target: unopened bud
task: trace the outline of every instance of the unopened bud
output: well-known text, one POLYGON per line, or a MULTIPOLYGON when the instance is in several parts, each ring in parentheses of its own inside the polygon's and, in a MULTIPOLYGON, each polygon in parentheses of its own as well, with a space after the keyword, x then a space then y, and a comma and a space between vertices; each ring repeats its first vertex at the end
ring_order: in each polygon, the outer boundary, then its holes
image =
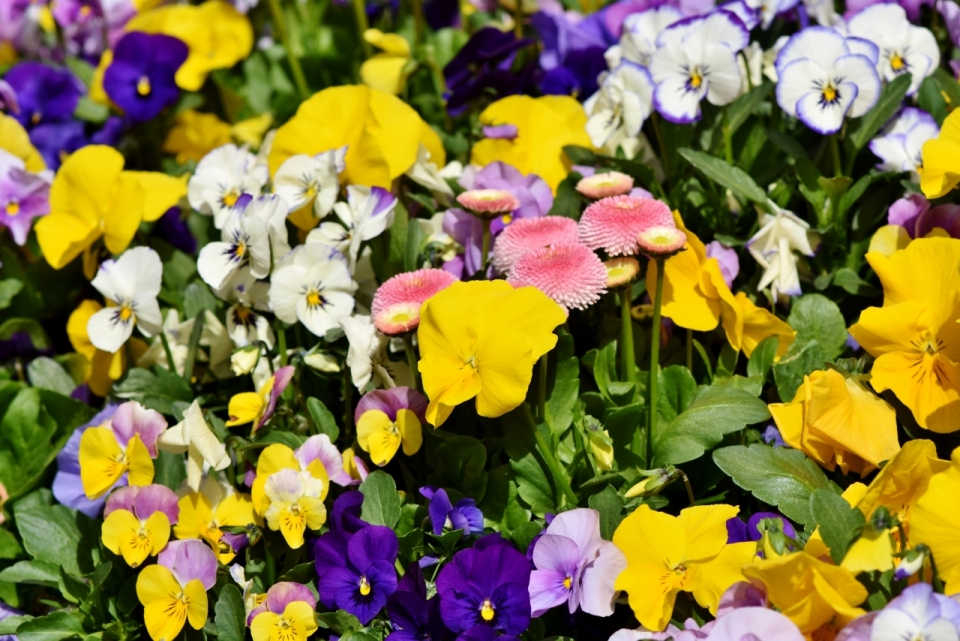
POLYGON ((231 368, 236 376, 248 374, 254 370, 260 357, 260 346, 252 345, 235 350, 231 356, 231 368))

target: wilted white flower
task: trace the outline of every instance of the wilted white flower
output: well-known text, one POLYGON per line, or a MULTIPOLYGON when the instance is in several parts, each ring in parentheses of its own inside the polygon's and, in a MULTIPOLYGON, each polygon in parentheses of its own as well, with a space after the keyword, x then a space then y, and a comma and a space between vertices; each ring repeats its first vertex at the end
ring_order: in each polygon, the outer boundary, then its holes
POLYGON ((372 380, 375 388, 390 388, 400 385, 412 385, 411 373, 406 363, 398 361, 392 361, 388 358, 387 351, 390 339, 376 329, 370 316, 341 316, 338 320, 349 342, 349 346, 346 362, 351 371, 353 383, 361 392, 372 380))
POLYGON ((758 290, 770 286, 775 299, 781 294, 788 295, 801 295, 796 252, 809 256, 814 256, 814 246, 819 243, 819 236, 810 230, 810 225, 791 212, 777 208, 776 214, 764 213, 760 219, 761 229, 747 242, 747 249, 765 271, 758 286, 758 290))

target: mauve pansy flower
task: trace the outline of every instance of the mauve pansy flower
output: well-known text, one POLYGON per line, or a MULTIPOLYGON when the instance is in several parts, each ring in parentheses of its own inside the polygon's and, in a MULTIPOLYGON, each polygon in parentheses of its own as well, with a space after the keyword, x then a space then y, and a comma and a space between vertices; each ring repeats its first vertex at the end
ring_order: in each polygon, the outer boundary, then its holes
POLYGON ((169 542, 172 525, 177 523, 179 514, 178 497, 173 491, 163 485, 151 484, 144 486, 127 486, 114 491, 107 499, 101 537, 105 546, 115 554, 121 555, 130 567, 138 567, 150 556, 158 554, 169 542))
POLYGON ((40 176, 26 171, 22 160, 0 149, 0 224, 8 228, 15 242, 21 246, 25 245, 34 218, 49 213, 49 196, 50 184, 40 176))
MULTIPOLYGON (((99 517, 107 499, 106 495, 91 500, 86 497, 80 477, 79 453, 81 437, 87 429, 99 426, 109 421, 120 405, 109 403, 88 422, 75 430, 56 457, 58 470, 52 485, 53 494, 58 502, 70 508, 78 510, 91 518, 99 517)), ((111 489, 127 485, 127 477, 125 473, 111 489)))
POLYGON ((911 239, 924 238, 936 229, 940 229, 952 238, 960 238, 960 206, 948 203, 932 207, 929 201, 920 194, 913 194, 895 201, 888 210, 888 224, 903 226, 911 239))
POLYGON ((257 617, 264 613, 272 613, 278 615, 283 615, 286 609, 291 603, 302 602, 308 606, 311 614, 315 610, 317 601, 312 592, 304 585, 294 582, 281 581, 275 584, 268 589, 265 600, 255 608, 247 615, 246 622, 248 626, 252 626, 257 617))
POLYGON ((175 102, 181 93, 174 79, 176 72, 188 57, 188 47, 183 41, 167 35, 129 32, 115 46, 112 62, 103 74, 103 88, 112 101, 121 108, 131 122, 138 123, 153 119, 166 107, 175 102))
POLYGON ((541 38, 540 65, 545 72, 540 81, 541 90, 546 94, 575 95, 586 98, 598 90, 597 79, 601 72, 608 71, 604 53, 615 42, 597 16, 584 17, 574 12, 552 11, 539 11, 531 17, 531 21, 541 38))
POLYGON ((889 206, 887 221, 889 225, 898 225, 904 227, 911 238, 915 237, 915 233, 916 223, 921 214, 922 214, 930 209, 930 202, 921 194, 913 194, 899 199, 889 206))
POLYGON ((321 603, 331 609, 343 609, 357 617, 363 625, 369 623, 380 611, 397 588, 398 581, 394 566, 399 548, 397 536, 390 528, 371 525, 352 534, 344 531, 329 531, 316 540, 314 549, 316 569, 319 577, 318 588, 321 603))
POLYGON ((174 247, 190 255, 196 253, 198 245, 197 240, 192 234, 186 222, 181 216, 181 209, 176 206, 166 211, 157 221, 153 229, 153 234, 165 240, 174 247))
POLYGON ((419 450, 423 442, 422 429, 428 404, 427 399, 417 390, 401 386, 385 390, 374 390, 365 395, 358 404, 355 413, 358 443, 363 450, 369 452, 373 463, 379 466, 386 465, 396 454, 402 445, 404 454, 411 456, 419 450))
POLYGON ((571 308, 584 309, 596 303, 606 291, 607 271, 603 263, 594 251, 583 245, 569 242, 525 253, 513 264, 507 281, 516 288, 530 286, 536 287, 556 302, 568 312, 571 308))
POLYGON ((484 530, 482 513, 472 498, 463 498, 454 505, 444 489, 431 486, 420 487, 420 494, 429 500, 428 510, 433 534, 440 536, 446 527, 452 530, 461 530, 464 538, 482 535, 484 530))
POLYGON ((510 224, 498 237, 493 251, 492 264, 498 273, 507 274, 520 257, 529 252, 561 244, 578 243, 578 232, 577 223, 572 219, 560 216, 542 216, 544 217, 519 219, 510 224))

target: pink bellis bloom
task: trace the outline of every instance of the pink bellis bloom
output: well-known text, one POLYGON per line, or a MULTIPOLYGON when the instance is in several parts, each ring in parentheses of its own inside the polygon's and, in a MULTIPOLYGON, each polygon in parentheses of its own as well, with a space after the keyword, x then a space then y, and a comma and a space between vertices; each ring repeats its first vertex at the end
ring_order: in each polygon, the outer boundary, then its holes
POLYGON ((420 308, 425 301, 457 280, 456 276, 442 269, 425 268, 416 271, 399 274, 389 279, 378 288, 374 296, 371 309, 374 324, 378 330, 389 336, 401 335, 414 330, 419 326, 420 308))
POLYGON ((508 282, 516 288, 530 286, 538 288, 567 311, 572 308, 584 309, 597 302, 606 290, 607 271, 603 263, 592 250, 582 244, 563 244, 528 252, 520 257, 511 268, 508 282))
POLYGON ((122 556, 129 566, 137 568, 149 557, 158 554, 168 543, 172 525, 178 522, 179 511, 177 495, 167 487, 155 484, 141 487, 131 486, 121 488, 112 493, 106 503, 101 537, 104 545, 114 553, 122 556))
POLYGON ((597 200, 609 197, 629 194, 633 188, 634 182, 633 177, 614 171, 597 173, 581 179, 576 186, 577 191, 588 198, 597 200))
POLYGON ((601 538, 599 523, 600 513, 590 508, 577 508, 557 515, 536 543, 533 552, 533 561, 536 568, 531 574, 529 588, 533 617, 538 617, 551 608, 567 603, 571 615, 579 608, 585 612, 597 616, 610 616, 613 612, 613 605, 617 594, 613 587, 616 578, 627 566, 626 558, 614 544, 601 538))
POLYGON ((544 216, 539 218, 517 219, 500 234, 494 247, 492 261, 494 267, 500 274, 507 274, 518 259, 528 252, 562 244, 574 244, 578 242, 578 230, 576 222, 569 218, 558 216, 544 216))
POLYGON ((458 195, 456 199, 458 203, 470 212, 479 217, 487 220, 499 217, 520 208, 520 202, 510 191, 502 189, 473 189, 458 195))
POLYGON ((601 249, 611 256, 636 255, 640 250, 637 238, 640 233, 653 226, 675 226, 670 208, 662 201, 625 195, 604 198, 588 206, 579 222, 579 241, 593 250, 601 249))

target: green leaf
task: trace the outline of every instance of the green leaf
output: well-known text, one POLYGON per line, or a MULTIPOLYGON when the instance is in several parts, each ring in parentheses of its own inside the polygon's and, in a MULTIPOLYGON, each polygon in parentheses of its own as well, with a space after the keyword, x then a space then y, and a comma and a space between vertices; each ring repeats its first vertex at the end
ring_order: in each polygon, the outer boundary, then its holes
POLYGON ((757 376, 764 380, 770 371, 773 365, 779 345, 779 336, 770 336, 761 341, 754 349, 748 361, 747 368, 747 372, 749 377, 757 376))
POLYGON ((217 300, 205 283, 199 282, 193 282, 188 285, 184 291, 183 298, 184 318, 194 318, 200 311, 205 310, 213 312, 217 312, 217 300))
POLYGON ((185 460, 183 454, 176 454, 160 450, 157 457, 154 461, 155 476, 153 482, 167 487, 176 491, 181 485, 186 478, 186 469, 185 460))
POLYGON ((307 409, 315 426, 321 434, 326 434, 334 444, 339 436, 339 428, 333 415, 321 400, 311 396, 307 401, 307 409))
POLYGON ((797 348, 797 341, 792 345, 790 351, 773 367, 774 379, 778 389, 778 393, 782 402, 791 402, 804 377, 813 371, 823 368, 827 358, 823 349, 817 341, 813 340, 797 348))
POLYGON ((736 167, 731 166, 721 159, 706 153, 686 148, 679 149, 679 154, 710 179, 724 187, 728 188, 736 195, 744 199, 754 201, 765 208, 768 200, 765 193, 747 173, 736 167))
POLYGON ((620 469, 638 466, 646 466, 645 458, 638 453, 645 451, 644 433, 637 434, 645 423, 645 408, 638 404, 632 404, 615 410, 607 415, 603 422, 603 429, 607 431, 613 443, 614 457, 620 469))
POLYGON ((800 159, 809 160, 809 156, 801 143, 787 134, 771 127, 769 127, 764 130, 768 137, 774 144, 791 157, 795 159, 800 159))
POLYGON ((856 150, 862 149, 887 122, 891 119, 900 108, 912 81, 912 77, 909 72, 899 76, 882 88, 880 95, 875 106, 860 119, 859 125, 849 136, 849 140, 856 150))
POLYGON ((573 409, 578 399, 579 385, 579 362, 575 354, 573 337, 568 334, 561 333, 556 347, 549 353, 548 360, 550 365, 548 369, 551 375, 547 387, 548 391, 545 409, 546 413, 546 423, 555 435, 562 434, 573 422, 573 409))
POLYGON ((530 507, 533 512, 539 516, 557 511, 556 489, 553 485, 548 471, 544 469, 532 451, 528 453, 518 460, 511 460, 510 465, 514 473, 518 488, 519 495, 530 507))
POLYGON ((823 295, 814 293, 802 296, 794 301, 787 322, 797 333, 796 342, 803 344, 813 340, 817 341, 829 360, 833 360, 844 350, 847 337, 846 323, 838 305, 823 295))
POLYGON ((306 438, 305 436, 281 430, 272 430, 256 441, 258 443, 269 444, 278 443, 286 445, 292 449, 297 449, 305 442, 306 438))
POLYGON ((865 520, 863 513, 858 509, 849 505, 841 496, 826 488, 822 488, 813 492, 810 497, 810 512, 813 522, 817 524, 824 543, 829 549, 833 561, 839 566, 849 547, 863 527, 865 520))
POLYGON ((705 387, 700 389, 691 405, 654 436, 655 465, 678 464, 693 460, 699 457, 707 450, 719 444, 725 435, 742 429, 747 425, 758 423, 770 417, 765 403, 744 390, 724 387, 705 387))
POLYGON ((176 402, 191 403, 194 397, 190 384, 181 377, 159 366, 155 366, 150 370, 139 368, 133 368, 121 379, 114 384, 112 392, 118 398, 137 401, 149 409, 153 409, 163 414, 180 418, 175 414, 176 402))
POLYGON ((44 349, 50 347, 50 342, 45 330, 36 320, 29 318, 11 318, 0 324, 0 340, 5 340, 20 332, 25 332, 29 335, 34 346, 39 349, 44 349))
POLYGON ((478 506, 481 510, 486 522, 496 525, 498 529, 509 532, 529 521, 531 517, 531 512, 523 507, 518 500, 519 496, 518 486, 514 479, 511 467, 506 464, 492 469, 489 473, 484 499, 478 506))
POLYGON ((81 619, 81 614, 77 612, 57 611, 46 616, 33 619, 22 623, 17 629, 17 636, 20 641, 59 641, 73 637, 84 636, 84 631, 81 619))
POLYGON ((364 497, 361 514, 362 520, 375 525, 381 525, 392 528, 397 524, 400 516, 400 501, 395 482, 391 476, 381 470, 376 470, 368 476, 359 488, 364 497))
POLYGON ((589 497, 588 502, 589 507, 598 511, 600 515, 600 528, 601 536, 606 540, 611 540, 614 532, 623 519, 622 512, 624 504, 624 500, 612 486, 608 485, 603 491, 589 497))
POLYGON ((0 280, 0 309, 5 309, 9 307, 13 299, 23 288, 23 282, 17 279, 8 279, 0 280))
POLYGON ((840 287, 849 293, 860 296, 870 297, 877 296, 881 293, 875 286, 864 281, 854 270, 847 267, 840 267, 833 276, 832 283, 840 287))
POLYGON ((51 390, 68 397, 76 387, 75 381, 60 364, 51 358, 42 356, 31 361, 27 367, 27 375, 30 382, 34 387, 51 390))
POLYGON ((73 576, 83 576, 77 559, 82 535, 77 525, 78 513, 62 505, 37 505, 23 509, 19 503, 13 508, 17 527, 26 550, 34 559, 61 566, 73 576))
POLYGON ((18 627, 23 623, 34 618, 33 616, 27 615, 17 616, 19 615, 13 615, 0 620, 0 636, 11 635, 15 635, 18 627))
POLYGON ((219 641, 243 641, 245 634, 245 624, 246 614, 242 595, 239 589, 233 584, 226 584, 221 591, 215 607, 215 622, 217 630, 217 637, 219 641))
POLYGON ((583 207, 583 198, 576 190, 576 185, 582 177, 576 172, 572 172, 557 186, 557 192, 548 215, 566 217, 575 220, 579 220, 583 207))
POLYGON ((23 553, 23 549, 14 535, 4 528, 0 530, 0 559, 14 559, 23 553))
POLYGON ((41 561, 20 561, 0 572, 0 581, 6 582, 39 585, 56 588, 59 584, 59 568, 54 564, 41 561))
POLYGON ((658 380, 659 385, 658 402, 658 410, 661 417, 667 421, 672 421, 692 403, 697 393, 697 384, 691 373, 685 366, 673 365, 660 370, 658 380))
POLYGON ((727 108, 727 125, 730 129, 732 134, 736 132, 749 116, 756 112, 757 107, 764 101, 774 88, 774 84, 764 79, 761 85, 754 88, 747 93, 741 96, 727 108))
POLYGON ((81 96, 73 115, 78 119, 97 124, 102 123, 107 119, 110 113, 109 107, 105 105, 94 102, 88 96, 81 96))
POLYGON ((486 449, 480 441, 473 437, 457 435, 448 440, 436 448, 437 464, 433 478, 437 485, 449 488, 453 487, 464 495, 479 501, 483 500, 487 482, 487 474, 485 470, 486 456, 486 449))
POLYGON ((713 460, 722 471, 732 478, 735 484, 751 493, 758 499, 779 509, 787 518, 802 524, 809 524, 813 522, 810 506, 810 495, 818 489, 831 489, 831 484, 820 467, 798 450, 780 447, 775 448, 764 444, 753 444, 749 446, 736 445, 719 449, 713 453, 713 460))

